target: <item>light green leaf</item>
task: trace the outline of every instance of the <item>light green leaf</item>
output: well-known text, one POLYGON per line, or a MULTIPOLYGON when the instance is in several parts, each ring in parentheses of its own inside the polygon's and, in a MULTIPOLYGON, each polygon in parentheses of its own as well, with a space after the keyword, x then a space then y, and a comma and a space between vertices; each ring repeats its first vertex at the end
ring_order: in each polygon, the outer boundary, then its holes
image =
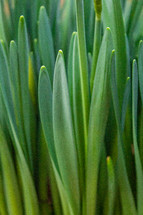
MULTIPOLYGON (((115 58, 113 58, 112 68, 111 79, 111 87, 112 97, 114 108, 118 133, 118 158, 117 162, 118 174, 118 181, 120 190, 121 200, 122 204, 123 214, 127 214, 128 213, 132 215, 136 215, 137 214, 136 210, 135 203, 131 188, 129 182, 127 174, 126 166, 124 158, 123 150, 122 145, 123 147, 123 139, 121 127, 120 115, 119 104, 117 88, 115 74, 115 58)), ((115 57, 114 55, 113 57, 115 57)))
POLYGON ((110 30, 111 29, 107 28, 104 36, 99 54, 99 58, 98 59, 96 72, 92 97, 91 103, 89 123, 88 145, 87 158, 87 166, 86 189, 86 196, 87 206, 86 210, 88 215, 94 214, 96 206, 97 195, 97 184, 99 167, 99 163, 101 155, 101 150, 103 147, 104 138, 106 125, 108 114, 110 98, 109 89, 109 65, 111 53, 111 35, 110 30))
POLYGON ((22 123, 24 128, 25 140, 26 144, 25 146, 27 150, 28 158, 28 160, 31 170, 33 169, 32 158, 31 140, 31 136, 30 131, 31 131, 30 126, 30 122, 33 112, 31 109, 29 86, 28 85, 29 81, 28 80, 28 63, 29 53, 28 38, 25 20, 23 16, 21 16, 19 21, 18 32, 18 55, 19 67, 20 87, 20 91, 21 101, 20 99, 21 105, 21 112, 22 116, 21 119, 21 123, 22 123))
POLYGON ((47 15, 45 7, 42 6, 40 9, 39 18, 38 32, 39 38, 39 46, 41 57, 41 58, 43 65, 45 65, 48 70, 49 76, 50 76, 51 84, 53 83, 53 79, 54 63, 55 59, 54 52, 53 42, 51 30, 48 16, 47 15))
POLYGON ((39 82, 38 89, 39 105, 41 121, 43 130, 47 145, 48 145, 49 154, 52 161, 55 165, 58 172, 58 167, 56 155, 54 143, 53 130, 53 121, 52 117, 53 113, 52 108, 53 99, 52 90, 50 79, 46 67, 42 66, 40 72, 39 82))
POLYGON ((64 62, 63 55, 61 51, 59 51, 59 53, 57 57, 55 68, 54 82, 53 89, 53 121, 54 139, 57 158, 62 181, 63 181, 63 185, 66 191, 68 196, 68 200, 74 213, 79 214, 80 204, 79 205, 80 199, 79 188, 78 167, 76 147, 74 132, 73 127, 71 110, 67 83, 65 67, 64 62))
POLYGON ((108 2, 105 0, 103 0, 103 21, 105 25, 105 27, 109 26, 111 29, 112 34, 113 38, 114 47, 116 52, 116 67, 117 83, 119 99, 120 110, 121 112, 121 109, 123 98, 125 86, 127 75, 127 54, 126 43, 125 30, 122 12, 121 4, 120 0, 109 0, 108 2))
POLYGON ((68 58, 68 82, 69 92, 71 104, 71 108, 72 107, 73 101, 73 56, 74 42, 76 34, 76 32, 73 32, 70 43, 68 58))

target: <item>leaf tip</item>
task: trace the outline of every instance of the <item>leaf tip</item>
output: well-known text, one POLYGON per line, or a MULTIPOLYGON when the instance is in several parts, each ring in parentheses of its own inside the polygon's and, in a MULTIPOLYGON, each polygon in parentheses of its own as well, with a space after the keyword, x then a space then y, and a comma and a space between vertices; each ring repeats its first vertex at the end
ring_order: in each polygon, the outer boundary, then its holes
POLYGON ((44 6, 42 5, 40 8, 40 14, 42 13, 46 13, 44 12, 46 11, 44 6))
POLYGON ((106 30, 111 31, 110 27, 107 27, 106 30))
POLYGON ((20 22, 23 23, 24 23, 25 19, 23 15, 21 15, 20 18, 20 22))
POLYGON ((40 70, 43 71, 47 70, 45 69, 47 68, 43 65, 42 65, 40 70))

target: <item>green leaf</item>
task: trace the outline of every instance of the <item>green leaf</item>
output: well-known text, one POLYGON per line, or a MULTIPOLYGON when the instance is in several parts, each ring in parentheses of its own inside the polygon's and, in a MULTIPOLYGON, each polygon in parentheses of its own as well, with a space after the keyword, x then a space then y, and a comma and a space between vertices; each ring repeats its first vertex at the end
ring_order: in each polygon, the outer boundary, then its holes
POLYGON ((121 4, 120 0, 109 0, 107 4, 107 1, 103 0, 103 21, 105 25, 105 27, 109 26, 111 29, 112 34, 113 38, 113 41, 116 53, 116 67, 117 83, 119 99, 120 110, 121 112, 121 109, 123 98, 125 86, 127 75, 127 54, 126 43, 125 30, 122 12, 121 4))
POLYGON ((19 190, 18 183, 15 170, 14 168, 14 164, 9 150, 8 147, 6 140, 2 131, 0 127, 0 155, 2 170, 3 182, 4 188, 4 192, 7 206, 8 210, 8 213, 12 215, 22 215, 23 213, 22 204, 19 190))
POLYGON ((4 194, 4 189, 2 176, 1 161, 0 162, 0 214, 5 215, 7 215, 7 211, 5 199, 4 194))
POLYGON ((68 60, 68 82, 69 92, 71 104, 71 108, 73 104, 73 56, 74 42, 76 34, 76 32, 73 32, 70 43, 69 51, 68 60))
POLYGON ((39 82, 38 87, 38 94, 39 102, 40 116, 43 130, 46 141, 48 148, 50 157, 55 166, 56 166, 58 172, 58 165, 57 160, 54 143, 53 130, 53 121, 52 114, 53 116, 52 105, 53 101, 52 89, 50 80, 49 75, 47 71, 46 67, 42 66, 40 72, 39 82))
POLYGON ((18 32, 18 54, 19 68, 20 88, 20 93, 21 101, 20 99, 21 107, 21 112, 22 116, 21 119, 21 123, 22 123, 24 128, 25 140, 26 144, 25 146, 28 154, 28 158, 29 164, 32 171, 33 166, 32 162, 32 158, 31 139, 31 133, 30 135, 31 127, 31 122, 30 122, 33 112, 31 109, 29 86, 28 83, 29 83, 28 76, 28 65, 29 53, 28 38, 25 20, 23 16, 21 16, 19 21, 18 32))
POLYGON ((96 19, 95 21, 95 25, 94 40, 94 45, 93 52, 92 67, 90 80, 90 84, 91 92, 92 93, 94 81, 95 74, 97 63, 99 52, 101 44, 101 19, 96 19))
POLYGON ((143 41, 140 41, 139 45, 138 56, 138 63, 139 77, 139 86, 141 98, 142 103, 143 105, 143 83, 142 85, 143 81, 143 41))
POLYGON ((48 72, 44 66, 42 66, 40 71, 39 84, 38 90, 39 98, 39 105, 41 121, 43 129, 44 134, 48 148, 49 153, 51 160, 52 165, 56 179, 56 181, 59 191, 63 209, 64 215, 69 214, 69 215, 73 215, 72 210, 70 204, 70 202, 68 201, 66 192, 64 188, 63 182, 61 178, 61 174, 59 171, 59 169, 57 161, 57 157, 55 152, 55 148, 53 134, 53 113, 52 106, 53 100, 51 84, 48 72))
POLYGON ((14 113, 15 115, 17 128, 21 146, 24 151, 25 155, 27 155, 27 153, 25 147, 25 138, 23 132, 23 124, 21 123, 22 121, 21 107, 20 103, 21 99, 20 98, 20 84, 19 75, 18 64, 18 60, 17 47, 15 42, 13 41, 11 41, 10 44, 10 61, 9 74, 11 86, 12 96, 14 109, 14 113))
POLYGON ((43 5, 40 9, 39 18, 38 32, 39 40, 39 46, 41 57, 41 58, 43 65, 45 65, 48 70, 49 76, 50 76, 51 84, 53 83, 53 79, 54 65, 55 60, 54 51, 52 35, 50 26, 49 19, 47 15, 46 10, 44 6, 43 5))
POLYGON ((138 215, 141 215, 143 212, 142 195, 143 197, 143 171, 141 162, 140 157, 137 140, 137 122, 138 100, 138 73, 136 60, 133 61, 132 74, 132 121, 133 135, 133 139, 135 155, 135 163, 137 179, 137 207, 138 215))
POLYGON ((7 45, 7 37, 6 39, 5 29, 3 17, 3 12, 2 3, 0 0, 0 40, 3 40, 7 45))
POLYGON ((1 94, 3 99, 4 105, 9 113, 9 114, 11 117, 13 125, 13 126, 16 130, 16 122, 14 114, 14 108, 12 100, 12 91, 10 79, 9 70, 9 66, 8 61, 4 47, 4 45, 3 41, 0 41, 0 86, 1 94))
POLYGON ((79 55, 80 72, 80 76, 82 95, 82 105, 83 113, 84 119, 83 117, 84 123, 84 132, 85 146, 85 150, 87 154, 87 139, 88 127, 89 109, 89 92, 88 73, 88 67, 87 54, 86 45, 85 32, 84 13, 84 1, 82 0, 76 0, 76 11, 77 29, 78 37, 79 55))
POLYGON ((64 52, 65 56, 67 56, 68 50, 70 39, 70 37, 74 29, 75 20, 73 18, 73 14, 75 17, 74 11, 75 13, 75 6, 74 1, 76 0, 65 0, 67 1, 56 3, 58 2, 54 3, 59 6, 57 10, 58 17, 57 18, 57 22, 58 28, 57 32, 61 31, 60 32, 60 34, 58 34, 60 47, 64 52))
POLYGON ((75 134, 76 144, 78 153, 79 165, 79 173, 80 187, 82 195, 83 201, 83 208, 85 205, 85 201, 84 203, 85 197, 85 159, 86 161, 85 154, 85 148, 84 125, 82 103, 82 94, 80 76, 79 56, 78 41, 78 37, 77 33, 75 33, 74 40, 72 58, 72 97, 72 103, 73 119, 75 134))
POLYGON ((128 31, 129 37, 132 37, 134 30, 136 26, 137 21, 138 22, 141 12, 142 12, 143 2, 142 0, 137 0, 139 1, 133 1, 132 5, 133 3, 133 13, 131 13, 130 20, 130 25, 128 27, 128 31))
POLYGON ((106 125, 108 114, 109 104, 110 100, 109 87, 109 65, 111 53, 111 35, 110 30, 111 29, 107 28, 101 45, 101 49, 100 49, 96 72, 92 97, 90 111, 89 126, 88 141, 87 162, 87 166, 86 189, 86 196, 87 206, 86 210, 88 215, 94 214, 96 206, 97 195, 97 184, 99 167, 99 163, 101 155, 101 150, 103 146, 106 125))
POLYGON ((107 162, 108 178, 108 215, 113 215, 115 202, 115 187, 116 183, 115 180, 115 176, 113 164, 112 159, 109 157, 107 157, 107 162))
MULTIPOLYGON (((113 58, 112 68, 111 79, 111 87, 112 97, 114 108, 115 115, 118 133, 118 158, 117 162, 118 174, 118 181, 120 190, 121 200, 122 204, 123 214, 127 214, 128 213, 132 215, 136 215, 137 214, 136 210, 135 203, 131 188, 129 182, 127 174, 126 166, 124 157, 123 150, 122 145, 123 147, 123 141, 121 125, 120 116, 119 104, 117 88, 115 74, 115 58, 113 58)), ((114 55, 113 57, 115 57, 114 55)))
POLYGON ((26 212, 27 215, 38 215, 38 210, 37 197, 32 177, 31 176, 30 171, 25 158, 19 142, 17 129, 16 122, 14 114, 14 109, 12 100, 11 87, 9 76, 9 68, 5 52, 2 44, 0 41, 0 87, 3 99, 3 103, 4 103, 7 119, 7 123, 9 131, 11 135, 11 137, 16 154, 16 158, 17 158, 22 180, 22 184, 24 199, 24 204, 26 212))
POLYGON ((80 199, 79 187, 78 168, 76 146, 74 133, 72 119, 68 89, 66 74, 63 56, 62 51, 59 51, 59 53, 57 57, 55 68, 54 82, 53 89, 53 121, 54 139, 57 158, 62 181, 63 181, 63 184, 68 196, 68 200, 74 213, 79 214, 80 204, 79 205, 80 199))

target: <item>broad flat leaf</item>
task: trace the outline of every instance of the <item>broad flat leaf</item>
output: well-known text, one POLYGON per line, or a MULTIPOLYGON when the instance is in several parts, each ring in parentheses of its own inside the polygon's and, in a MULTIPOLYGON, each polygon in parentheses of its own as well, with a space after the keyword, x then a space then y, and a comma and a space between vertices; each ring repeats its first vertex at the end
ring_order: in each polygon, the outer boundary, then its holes
POLYGON ((58 168, 57 160, 55 150, 53 132, 53 121, 52 117, 53 113, 52 109, 53 97, 52 89, 50 80, 49 75, 47 71, 46 67, 42 66, 40 72, 39 82, 38 89, 39 105, 41 121, 43 130, 47 145, 48 145, 49 154, 52 161, 55 165, 57 169, 57 171, 59 171, 58 168))
POLYGON ((78 167, 76 147, 75 139, 72 120, 72 116, 71 112, 69 95, 64 62, 63 55, 61 51, 59 51, 56 62, 53 89, 53 120, 54 140, 55 146, 58 163, 62 181, 63 181, 63 185, 67 193, 69 203, 71 204, 71 207, 74 213, 79 214, 79 204, 80 199, 79 188, 78 167))
POLYGON ((87 215, 89 215, 94 214, 96 206, 97 195, 97 183, 98 177, 99 163, 101 155, 101 150, 103 147, 104 138, 107 119, 110 99, 109 88, 109 65, 111 53, 111 35, 110 30, 111 29, 107 28, 102 42, 98 60, 97 65, 95 78, 91 103, 90 112, 89 124, 88 139, 87 163, 87 167, 86 188, 86 198, 87 206, 86 210, 87 215))
POLYGON ((58 187, 62 203, 63 208, 65 215, 67 214, 65 213, 72 215, 69 211, 69 208, 67 200, 67 196, 66 196, 62 180, 61 179, 61 174, 60 174, 58 165, 57 161, 57 157, 55 151, 54 141, 53 134, 53 118, 52 120, 53 113, 52 108, 53 98, 51 84, 48 72, 44 66, 42 66, 40 71, 39 84, 38 90, 39 104, 40 113, 41 121, 43 129, 44 134, 48 148, 49 153, 51 160, 51 161, 55 176, 56 176, 56 180, 58 187))
POLYGON ((54 3, 59 6, 58 8, 57 9, 57 22, 58 28, 57 32, 61 32, 57 35, 59 36, 59 41, 60 47, 63 51, 65 54, 66 57, 68 53, 69 41, 70 43, 70 37, 74 29, 74 26, 75 22, 73 18, 74 17, 75 17, 74 11, 75 13, 75 6, 74 1, 76 0, 65 0, 67 1, 59 2, 59 5, 58 5, 58 3, 54 3))
POLYGON ((47 15, 45 7, 42 6, 40 9, 39 18, 38 30, 39 40, 39 46, 41 57, 41 58, 43 65, 45 65, 48 71, 50 77, 51 83, 52 85, 53 81, 54 64, 55 60, 54 52, 53 41, 52 36, 51 29, 48 16, 47 15))

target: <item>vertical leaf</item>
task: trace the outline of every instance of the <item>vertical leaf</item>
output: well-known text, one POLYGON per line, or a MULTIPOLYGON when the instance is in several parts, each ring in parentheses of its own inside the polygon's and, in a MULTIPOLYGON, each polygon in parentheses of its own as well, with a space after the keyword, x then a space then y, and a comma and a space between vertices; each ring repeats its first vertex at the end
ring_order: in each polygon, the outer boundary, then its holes
MULTIPOLYGON (((136 215, 137 214, 135 204, 134 199, 127 175, 126 166, 124 158, 123 149, 122 150, 123 143, 123 139, 121 127, 120 115, 119 104, 117 88, 115 74, 115 58, 113 58, 112 68, 111 79, 111 87, 112 97, 114 108, 115 115, 118 133, 118 158, 117 162, 118 174, 118 181, 120 190, 121 200, 122 204, 123 214, 130 213, 128 214, 136 215)), ((113 57, 115 57, 114 55, 113 57)))
POLYGON ((1 129, 0 130, 0 154, 2 170, 3 181, 5 197, 8 210, 8 213, 11 215, 22 215, 23 213, 22 204, 19 191, 18 183, 15 170, 14 167, 13 161, 9 151, 7 143, 1 129))
POLYGON ((82 95, 82 105, 84 120, 84 130, 85 148, 85 152, 87 152, 87 138, 88 122, 88 118, 89 112, 88 114, 89 106, 89 92, 88 75, 88 71, 87 54, 86 45, 85 32, 84 13, 84 5, 83 0, 76 0, 76 10, 77 28, 78 37, 79 55, 80 72, 80 76, 82 95))
POLYGON ((140 157, 137 140, 137 114, 138 108, 137 110, 138 100, 138 73, 136 60, 133 61, 132 80, 132 117, 133 135, 133 139, 135 155, 135 164, 136 168, 137 182, 137 207, 138 215, 141 215, 143 212, 142 195, 143 197, 143 171, 141 162, 140 157))
POLYGON ((56 65, 55 66, 55 70, 53 90, 53 120, 54 138, 55 146, 59 168, 64 187, 68 195, 69 201, 69 202, 74 213, 79 214, 80 199, 79 188, 78 167, 76 147, 73 127, 72 120, 72 116, 71 112, 69 96, 65 68, 63 56, 62 52, 60 51, 57 57, 56 65))
POLYGON ((108 215, 113 215, 114 210, 115 198, 115 176, 114 169, 112 161, 110 157, 107 158, 107 162, 108 178, 108 215))
POLYGON ((91 103, 89 123, 88 145, 87 158, 87 171, 86 184, 86 188, 87 214, 91 215, 95 213, 96 204, 97 196, 97 184, 99 167, 99 163, 101 155, 101 150, 103 146, 106 125, 108 113, 109 103, 110 99, 109 94, 109 65, 111 53, 111 48, 110 44, 111 36, 110 30, 111 29, 107 28, 104 36, 99 55, 94 83, 94 85, 91 103))
POLYGON ((39 46, 41 57, 41 58, 43 65, 45 65, 48 70, 49 76, 50 76, 51 84, 53 83, 53 79, 54 63, 55 59, 54 52, 53 41, 52 36, 51 29, 48 16, 47 15, 45 7, 42 6, 40 9, 39 18, 38 32, 39 38, 39 46))
POLYGON ((28 38, 25 20, 23 16, 21 16, 19 21, 18 34, 18 53, 19 67, 20 83, 21 103, 21 107, 22 113, 21 122, 23 125, 24 129, 24 133, 26 140, 26 147, 28 154, 28 158, 31 169, 32 171, 32 151, 31 146, 30 123, 32 113, 30 103, 30 95, 28 83, 29 83, 28 78, 28 63, 29 53, 28 38))
POLYGON ((108 4, 107 1, 104 0, 103 3, 103 18, 105 25, 107 25, 111 28, 113 39, 114 46, 116 51, 116 67, 117 83, 119 99, 120 110, 121 112, 122 100, 123 102, 123 97, 125 86, 127 75, 127 54, 126 45, 125 30, 122 12, 121 4, 120 0, 109 0, 108 4))

